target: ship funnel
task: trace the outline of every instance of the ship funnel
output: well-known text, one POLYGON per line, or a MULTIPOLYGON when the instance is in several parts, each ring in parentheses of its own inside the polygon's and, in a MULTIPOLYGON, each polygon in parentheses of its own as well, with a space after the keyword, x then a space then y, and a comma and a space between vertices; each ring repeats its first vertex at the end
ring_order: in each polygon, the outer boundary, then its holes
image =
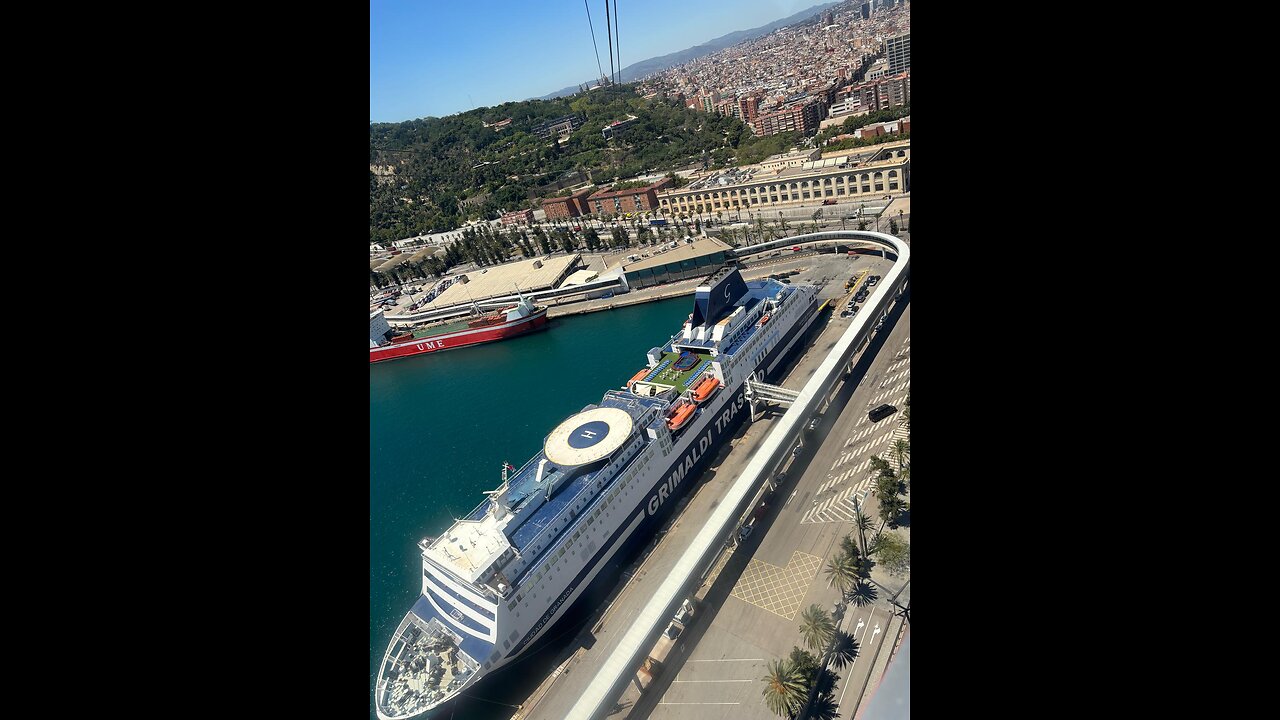
POLYGON ((737 300, 747 293, 747 287, 737 267, 726 266, 721 268, 701 282, 695 292, 695 307, 690 322, 692 328, 712 324, 727 314, 725 310, 731 308, 737 300))

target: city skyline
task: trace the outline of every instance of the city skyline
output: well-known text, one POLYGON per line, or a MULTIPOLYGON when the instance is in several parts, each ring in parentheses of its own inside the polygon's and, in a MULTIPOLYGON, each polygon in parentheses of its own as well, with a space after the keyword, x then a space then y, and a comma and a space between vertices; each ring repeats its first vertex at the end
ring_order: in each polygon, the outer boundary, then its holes
MULTIPOLYGON (((477 108, 540 97, 599 75, 585 6, 575 0, 535 6, 508 0, 495 0, 480 17, 466 6, 440 5, 426 7, 404 2, 372 2, 370 8, 370 123, 400 122, 427 117, 442 117, 477 108), (506 21, 495 25, 494 17, 506 21)), ((625 28, 619 42, 622 66, 693 47, 732 32, 756 28, 824 3, 810 0, 708 0, 693 6, 673 0, 654 0, 644 5, 625 3, 618 10, 618 22, 625 28), (678 15, 681 22, 672 25, 671 18, 678 15)), ((603 2, 589 2, 600 68, 607 75, 610 71, 603 2)))

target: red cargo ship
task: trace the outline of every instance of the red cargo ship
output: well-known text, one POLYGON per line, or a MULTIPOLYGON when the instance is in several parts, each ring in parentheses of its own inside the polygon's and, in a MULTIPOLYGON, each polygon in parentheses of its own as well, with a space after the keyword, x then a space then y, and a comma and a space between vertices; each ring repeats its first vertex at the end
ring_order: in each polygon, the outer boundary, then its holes
POLYGON ((370 348, 370 359, 371 363, 491 342, 529 333, 547 327, 547 308, 538 306, 523 298, 515 306, 451 321, 418 327, 392 336, 386 344, 370 348))

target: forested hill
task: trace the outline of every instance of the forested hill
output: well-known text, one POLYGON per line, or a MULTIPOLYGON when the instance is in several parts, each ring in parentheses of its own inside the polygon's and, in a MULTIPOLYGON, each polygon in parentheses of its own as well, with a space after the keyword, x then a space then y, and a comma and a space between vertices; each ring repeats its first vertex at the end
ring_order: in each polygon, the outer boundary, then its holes
POLYGON ((799 139, 792 133, 755 139, 745 124, 735 118, 692 111, 673 101, 641 99, 628 84, 594 90, 573 98, 514 102, 439 118, 370 125, 370 242, 388 242, 426 232, 439 232, 457 228, 467 219, 496 217, 500 212, 538 206, 531 199, 557 194, 556 181, 577 170, 599 185, 651 171, 664 172, 694 165, 716 167, 754 162, 793 146, 799 139), (538 123, 575 113, 585 118, 586 122, 562 145, 530 133, 538 123), (600 131, 604 126, 633 114, 639 120, 606 142, 600 131), (510 126, 498 132, 483 125, 511 118, 510 126))

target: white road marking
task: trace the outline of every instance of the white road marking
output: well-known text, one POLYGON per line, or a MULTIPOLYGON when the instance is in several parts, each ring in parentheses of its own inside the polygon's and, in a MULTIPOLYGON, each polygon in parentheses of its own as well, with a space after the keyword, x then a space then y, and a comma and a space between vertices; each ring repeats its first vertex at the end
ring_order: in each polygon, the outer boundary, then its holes
MULTIPOLYGON (((857 656, 849 666, 850 670, 846 677, 851 677, 853 668, 856 666, 858 660, 862 658, 866 654, 860 640, 859 643, 859 652, 857 656)), ((851 683, 845 681, 840 697, 837 702, 837 712, 838 712, 843 700, 846 691, 851 683)), ((868 619, 868 624, 875 613, 874 607, 871 615, 868 619)), ((859 617, 859 628, 864 627, 861 619, 859 617)), ((855 630, 854 636, 857 640, 857 633, 855 630)))

